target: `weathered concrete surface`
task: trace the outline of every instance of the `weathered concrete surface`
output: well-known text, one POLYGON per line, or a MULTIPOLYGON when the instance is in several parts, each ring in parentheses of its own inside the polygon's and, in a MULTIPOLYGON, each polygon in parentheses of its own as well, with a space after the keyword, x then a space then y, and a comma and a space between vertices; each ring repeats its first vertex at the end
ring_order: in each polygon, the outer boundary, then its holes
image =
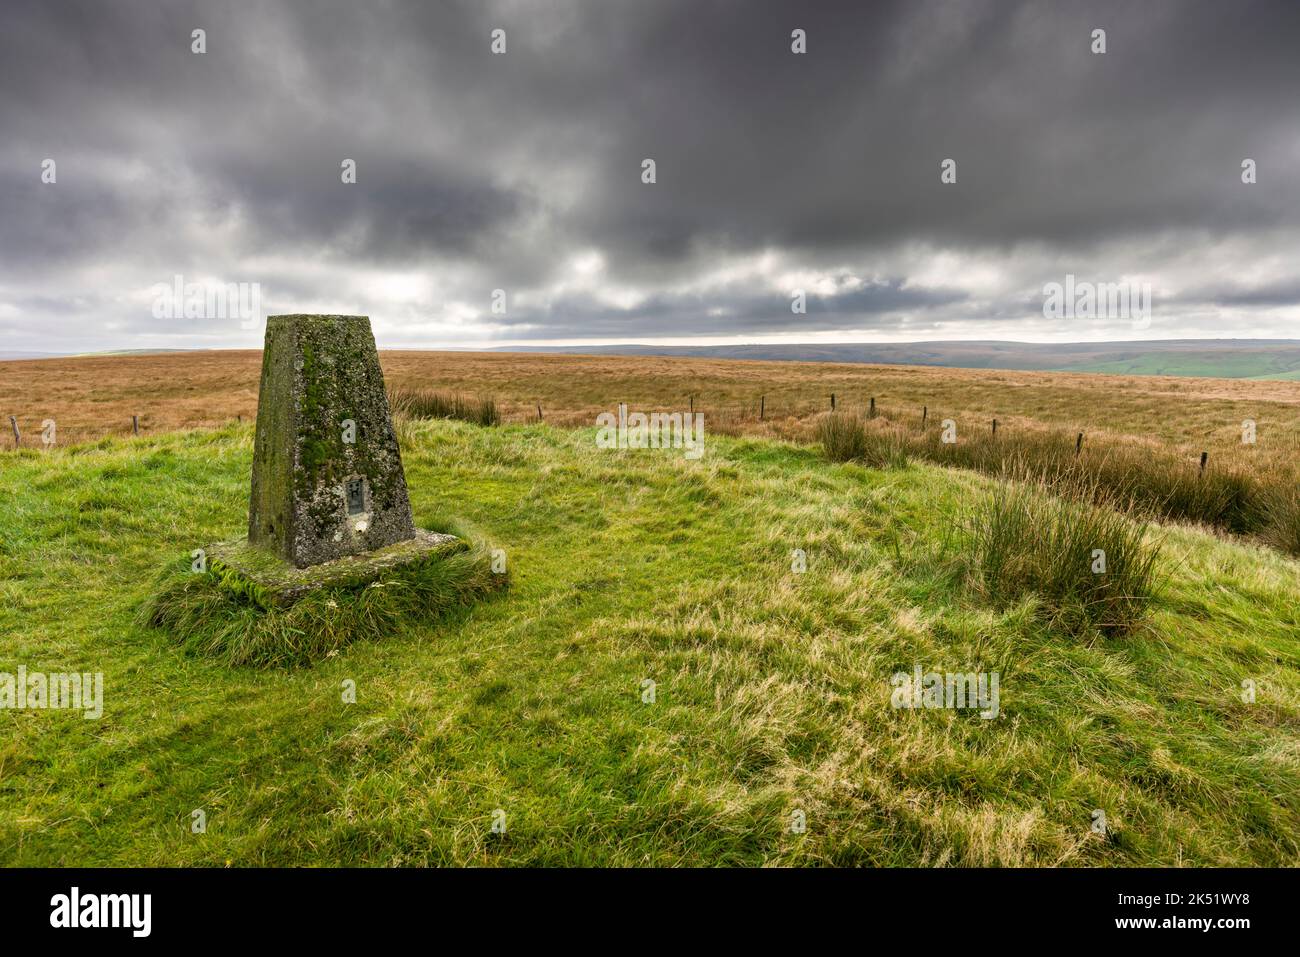
POLYGON ((386 572, 435 558, 443 558, 469 549, 468 543, 456 536, 417 530, 415 537, 374 551, 340 558, 305 568, 299 568, 261 548, 251 546, 245 539, 214 544, 205 548, 213 571, 231 570, 255 586, 257 598, 269 605, 288 606, 313 590, 329 587, 355 587, 373 582, 386 572))
POLYGON ((378 356, 368 316, 284 315, 267 318, 253 463, 248 543, 263 548, 301 568, 381 548, 416 537, 398 445, 392 424, 378 356))

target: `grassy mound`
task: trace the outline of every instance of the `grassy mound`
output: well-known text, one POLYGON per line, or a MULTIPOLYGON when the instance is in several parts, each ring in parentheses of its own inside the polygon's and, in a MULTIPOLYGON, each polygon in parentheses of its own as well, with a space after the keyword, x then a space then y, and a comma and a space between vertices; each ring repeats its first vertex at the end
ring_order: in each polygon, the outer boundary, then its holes
POLYGON ((131 439, 5 458, 0 478, 0 670, 103 672, 103 719, 56 711, 0 711, 0 860, 16 866, 50 865, 939 865, 1293 865, 1300 853, 1300 564, 1271 549, 1165 526, 1156 565, 1162 580, 1135 635, 1081 640, 1045 609, 1043 588, 997 601, 970 583, 966 512, 1002 487, 993 478, 923 462, 885 471, 827 462, 818 448, 712 435, 698 462, 671 451, 598 449, 593 429, 411 421, 402 430, 403 459, 417 525, 435 529, 438 514, 464 515, 489 540, 509 542, 510 598, 478 602, 298 668, 232 668, 213 658, 183 654, 134 618, 161 563, 245 528, 253 427, 131 439), (892 709, 890 676, 915 669, 1000 673, 1000 716, 989 721, 970 711, 892 709), (207 833, 191 833, 192 810, 207 812, 207 833), (1106 812, 1107 834, 1093 833, 1094 810, 1106 812), (355 702, 339 700, 342 682, 355 682, 355 702), (494 811, 505 812, 505 833, 493 833, 494 811), (790 828, 795 810, 807 816, 802 834, 790 828))
POLYGON ((437 554, 386 571, 368 583, 335 585, 314 590, 288 607, 279 607, 249 578, 215 560, 205 573, 193 574, 187 564, 166 569, 157 582, 157 593, 140 609, 139 624, 166 629, 186 652, 221 660, 230 665, 276 666, 305 664, 329 656, 355 641, 379 639, 414 624, 433 625, 475 600, 507 585, 507 575, 492 572, 490 550, 480 544, 449 554, 437 554))

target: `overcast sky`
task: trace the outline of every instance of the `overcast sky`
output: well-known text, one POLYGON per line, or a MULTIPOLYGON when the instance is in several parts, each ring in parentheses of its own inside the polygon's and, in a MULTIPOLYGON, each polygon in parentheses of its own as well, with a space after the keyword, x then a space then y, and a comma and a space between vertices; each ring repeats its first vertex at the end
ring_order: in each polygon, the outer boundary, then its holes
POLYGON ((1036 340, 1300 336, 1300 2, 1138 2, 785 2, 690 0, 157 3, 4 0, 0 13, 0 351, 259 346, 262 332, 237 316, 155 317, 160 285, 257 283, 262 311, 368 313, 383 347, 650 341, 832 341, 998 338, 1036 340), (1076 281, 1152 286, 1150 326, 1128 319, 1044 318, 1044 284, 1076 281), (791 52, 793 30, 806 30, 806 54, 791 52), (956 160, 956 183, 941 182, 943 160, 956 160), (1242 183, 1244 159, 1255 160, 1257 183, 1242 183), (791 312, 794 290, 805 290, 807 313, 791 312), (356 183, 342 182, 345 159, 356 161, 356 183), (202 28, 207 52, 193 53, 192 31, 202 28), (1096 28, 1105 29, 1105 54, 1092 53, 1096 28), (644 159, 654 159, 656 183, 643 183, 644 159), (495 29, 505 30, 505 53, 492 52, 495 29), (495 289, 504 290, 504 313, 492 312, 495 289))

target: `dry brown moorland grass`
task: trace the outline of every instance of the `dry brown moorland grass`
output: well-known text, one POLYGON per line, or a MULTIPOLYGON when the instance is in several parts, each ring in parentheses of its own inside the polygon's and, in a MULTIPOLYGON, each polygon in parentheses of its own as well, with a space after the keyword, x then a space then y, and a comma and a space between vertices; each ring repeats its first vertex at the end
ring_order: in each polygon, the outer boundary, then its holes
MULTIPOLYGON (((685 411, 692 395, 710 430, 811 440, 813 416, 827 409, 832 392, 841 408, 864 408, 873 395, 882 414, 906 424, 928 406, 931 425, 951 417, 964 429, 988 429, 991 418, 999 419, 999 430, 1048 427, 1159 442, 1194 456, 1206 448, 1219 464, 1233 463, 1260 470, 1295 460, 1300 437, 1300 382, 956 369, 928 367, 700 359, 500 353, 394 351, 380 354, 389 384, 495 397, 505 422, 535 420, 540 402, 546 422, 557 425, 592 425, 596 414, 626 401, 632 409, 685 411), (1244 447, 1239 439, 1243 419, 1257 422, 1258 445, 1244 447), (759 422, 759 397, 766 395, 766 418, 759 422)), ((132 414, 140 414, 142 431, 153 432, 215 425, 255 416, 261 352, 247 349, 0 362, 0 426, 15 414, 29 442, 37 442, 42 419, 56 419, 60 445, 129 433, 132 414)))

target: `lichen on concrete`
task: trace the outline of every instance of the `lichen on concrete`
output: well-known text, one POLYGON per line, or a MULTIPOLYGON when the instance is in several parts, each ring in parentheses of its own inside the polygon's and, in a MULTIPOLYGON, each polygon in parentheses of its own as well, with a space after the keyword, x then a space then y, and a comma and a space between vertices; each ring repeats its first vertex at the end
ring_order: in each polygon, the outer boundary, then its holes
POLYGON ((248 542, 268 550, 300 568, 385 547, 416 536, 407 489, 375 344, 367 316, 285 315, 268 317, 254 452, 248 542), (344 484, 350 478, 364 479, 366 509, 360 514, 348 515, 344 484), (345 421, 355 422, 355 442, 344 442, 345 421))

